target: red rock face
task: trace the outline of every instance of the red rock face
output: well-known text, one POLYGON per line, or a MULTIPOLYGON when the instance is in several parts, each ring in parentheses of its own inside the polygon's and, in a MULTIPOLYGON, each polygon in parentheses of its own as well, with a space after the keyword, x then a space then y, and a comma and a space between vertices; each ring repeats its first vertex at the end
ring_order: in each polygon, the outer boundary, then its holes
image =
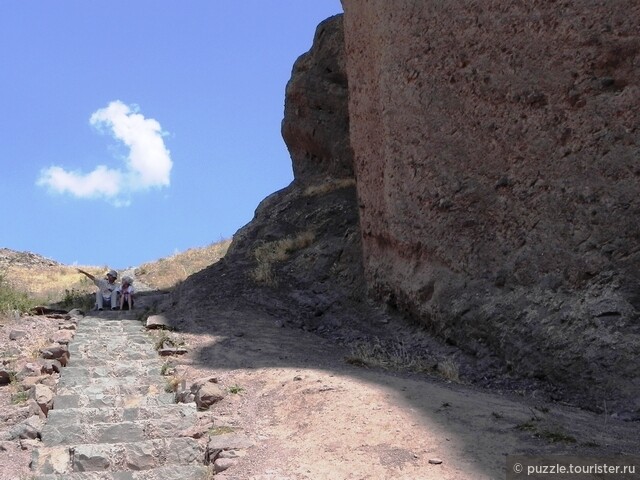
POLYGON ((547 378, 591 401, 617 400, 633 409, 640 409, 638 368, 640 321, 640 48, 640 5, 636 0, 491 2, 487 1, 436 2, 343 0, 348 79, 351 145, 354 151, 366 274, 372 293, 414 316, 450 341, 475 352, 494 351, 517 371, 547 378))

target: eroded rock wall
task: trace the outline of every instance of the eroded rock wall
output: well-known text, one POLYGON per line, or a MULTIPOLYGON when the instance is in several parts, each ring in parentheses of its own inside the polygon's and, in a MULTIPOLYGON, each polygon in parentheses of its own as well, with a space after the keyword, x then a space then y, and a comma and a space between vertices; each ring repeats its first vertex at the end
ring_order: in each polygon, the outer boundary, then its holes
POLYGON ((372 294, 421 321, 442 337, 478 355, 494 350, 518 373, 549 379, 580 403, 597 409, 613 402, 622 410, 640 412, 640 318, 640 4, 634 0, 560 2, 429 1, 343 0, 348 73, 351 146, 354 150, 366 274, 372 294))

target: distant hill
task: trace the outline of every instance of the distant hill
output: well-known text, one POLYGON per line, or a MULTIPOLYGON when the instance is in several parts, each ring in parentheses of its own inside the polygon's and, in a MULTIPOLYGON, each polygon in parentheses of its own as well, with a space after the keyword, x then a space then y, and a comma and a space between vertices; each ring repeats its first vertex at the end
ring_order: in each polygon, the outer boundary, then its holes
POLYGON ((62 265, 56 261, 31 252, 16 251, 6 248, 0 248, 0 273, 4 270, 11 266, 24 267, 49 267, 62 265))

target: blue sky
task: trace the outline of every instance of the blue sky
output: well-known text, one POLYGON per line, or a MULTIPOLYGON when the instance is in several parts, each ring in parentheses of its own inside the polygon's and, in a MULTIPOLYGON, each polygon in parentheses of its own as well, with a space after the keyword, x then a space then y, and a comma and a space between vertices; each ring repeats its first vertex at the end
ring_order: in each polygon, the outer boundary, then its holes
POLYGON ((284 91, 295 59, 310 48, 317 23, 342 11, 340 0, 188 0, 182 1, 134 0, 62 0, 58 2, 4 0, 0 4, 0 247, 37 253, 66 264, 107 265, 116 268, 130 267, 230 237, 251 219, 259 201, 292 181, 291 160, 280 133, 284 104, 284 91))

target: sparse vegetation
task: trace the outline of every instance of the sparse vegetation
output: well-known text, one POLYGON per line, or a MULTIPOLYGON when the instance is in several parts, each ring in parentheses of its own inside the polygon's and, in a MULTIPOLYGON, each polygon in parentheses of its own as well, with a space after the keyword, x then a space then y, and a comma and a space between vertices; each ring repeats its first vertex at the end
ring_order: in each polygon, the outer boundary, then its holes
POLYGON ((534 416, 529 420, 515 426, 516 430, 532 432, 535 437, 541 438, 553 443, 577 443, 576 438, 557 429, 541 429, 541 419, 534 416))
POLYGON ((221 425, 222 426, 216 426, 208 430, 209 435, 214 436, 222 435, 232 433, 236 430, 233 427, 221 425))
POLYGON ((162 365, 161 370, 161 375, 165 376, 166 375, 171 375, 172 373, 175 369, 174 365, 170 362, 166 362, 162 365))
POLYGON ((281 262, 289 258, 290 254, 307 247, 312 244, 315 239, 315 235, 313 231, 305 231, 293 237, 289 237, 284 239, 266 243, 259 246, 254 250, 254 254, 257 264, 252 273, 253 280, 260 284, 268 285, 273 287, 277 286, 277 280, 273 271, 273 265, 278 262, 281 262))
POLYGON ((588 441, 584 443, 582 443, 582 446, 590 448, 594 448, 601 447, 599 446, 601 445, 596 442, 592 441, 588 441))
POLYGON ((15 311, 22 313, 27 311, 31 308, 36 305, 36 302, 25 293, 18 291, 7 283, 4 276, 0 275, 0 313, 6 314, 10 312, 15 311))
POLYGON ((156 350, 160 350, 166 346, 177 346, 174 340, 169 333, 165 330, 159 330, 159 332, 156 336, 154 346, 156 350))
POLYGON ((154 334, 155 338, 154 347, 158 351, 164 348, 171 347, 176 347, 185 345, 184 340, 178 338, 167 330, 162 329, 157 331, 158 332, 154 334))
POLYGON ((26 402, 29 396, 29 392, 27 391, 21 391, 16 393, 15 393, 11 396, 11 400, 12 404, 16 405, 19 404, 26 402))
POLYGON ((457 364, 453 360, 449 359, 445 359, 437 364, 436 370, 439 375, 445 380, 455 382, 459 382, 459 372, 457 364))
POLYGON ((356 185, 356 182, 354 178, 342 178, 332 180, 316 185, 312 185, 306 188, 304 192, 304 196, 312 196, 325 194, 338 189, 345 188, 356 185))
POLYGON ((71 289, 65 289, 65 294, 61 303, 64 308, 69 309, 77 308, 85 311, 89 311, 93 308, 95 301, 95 295, 82 291, 73 288, 71 289))
POLYGON ((175 393, 178 389, 181 383, 182 383, 182 379, 177 376, 174 375, 166 378, 165 391, 167 393, 175 393))
POLYGON ((233 394, 239 394, 243 392, 244 390, 244 388, 240 386, 236 385, 234 385, 228 388, 229 392, 233 394))
POLYGON ((351 355, 345 358, 346 363, 358 366, 373 367, 379 367, 388 370, 405 370, 417 372, 430 372, 434 370, 427 360, 414 353, 407 350, 403 343, 397 340, 385 344, 377 338, 372 341, 356 343, 351 350, 351 355))
POLYGON ((528 421, 517 425, 516 425, 515 429, 522 431, 528 431, 535 432, 537 431, 537 427, 534 422, 535 420, 532 419, 528 421))
POLYGON ((539 437, 543 438, 552 443, 575 443, 578 441, 574 437, 565 433, 561 431, 553 430, 544 430, 539 433, 539 437))

